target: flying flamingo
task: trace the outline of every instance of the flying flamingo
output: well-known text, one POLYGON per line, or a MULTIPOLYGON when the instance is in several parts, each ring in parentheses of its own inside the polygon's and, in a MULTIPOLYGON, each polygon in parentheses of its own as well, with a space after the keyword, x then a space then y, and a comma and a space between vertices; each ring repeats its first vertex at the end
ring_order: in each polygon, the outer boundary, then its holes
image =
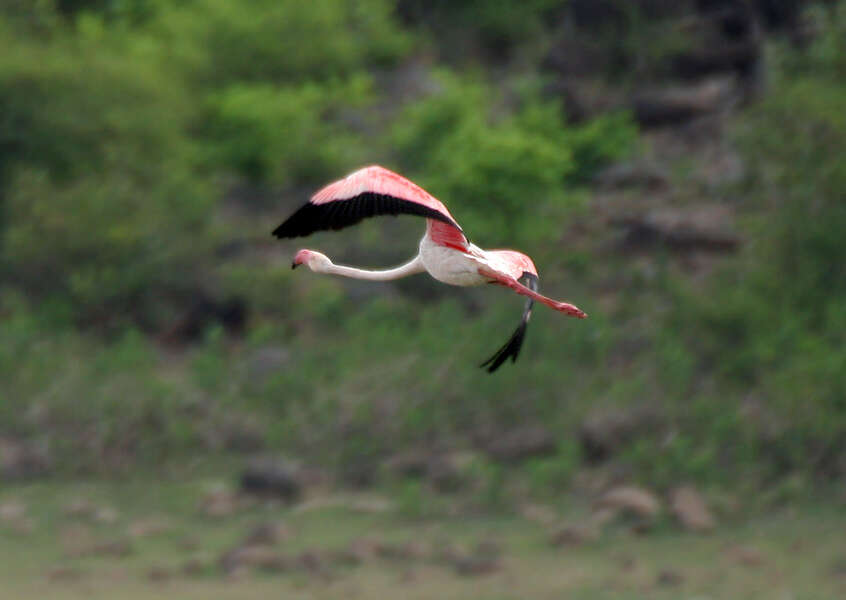
POLYGON ((426 217, 427 224, 426 232, 419 244, 419 253, 407 263, 392 269, 372 271, 334 264, 325 254, 306 249, 299 250, 294 257, 292 269, 302 264, 315 272, 373 281, 389 281, 425 271, 435 279, 451 285, 468 286, 493 283, 507 287, 527 298, 520 324, 506 343, 481 366, 493 373, 507 359, 516 360, 523 342, 533 303, 537 301, 565 314, 584 319, 586 314, 574 305, 554 300, 538 293, 538 273, 529 256, 513 250, 483 250, 471 243, 443 204, 416 184, 381 166, 370 166, 356 171, 345 178, 330 184, 315 193, 309 201, 272 232, 278 238, 291 238, 308 235, 319 230, 338 230, 357 223, 365 218, 380 215, 410 214, 426 217))

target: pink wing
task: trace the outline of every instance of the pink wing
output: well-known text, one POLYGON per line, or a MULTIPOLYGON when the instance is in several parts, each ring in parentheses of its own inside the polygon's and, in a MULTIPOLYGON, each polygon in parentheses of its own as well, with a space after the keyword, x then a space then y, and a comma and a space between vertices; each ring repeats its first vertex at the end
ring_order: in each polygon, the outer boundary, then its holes
POLYGON ((312 199, 272 232, 278 238, 305 236, 317 231, 330 229, 337 230, 357 223, 366 218, 379 215, 409 214, 422 216, 444 224, 466 241, 460 228, 444 205, 420 187, 392 171, 379 166, 370 166, 356 171, 345 178, 328 185, 315 193, 312 199))
POLYGON ((513 279, 519 279, 527 273, 531 275, 538 276, 537 270, 531 258, 520 252, 512 250, 490 250, 487 254, 496 256, 498 265, 502 267, 513 279))

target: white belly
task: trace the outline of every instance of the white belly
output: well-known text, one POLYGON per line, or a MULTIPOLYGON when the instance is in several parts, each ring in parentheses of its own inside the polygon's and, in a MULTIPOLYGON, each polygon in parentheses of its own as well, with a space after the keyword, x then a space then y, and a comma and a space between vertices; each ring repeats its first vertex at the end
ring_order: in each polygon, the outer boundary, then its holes
POLYGON ((428 236, 424 236, 420 243, 420 258, 427 272, 434 278, 444 283, 459 286, 473 286, 483 284, 489 280, 478 274, 479 262, 462 252, 454 249, 438 245, 431 241, 428 236))

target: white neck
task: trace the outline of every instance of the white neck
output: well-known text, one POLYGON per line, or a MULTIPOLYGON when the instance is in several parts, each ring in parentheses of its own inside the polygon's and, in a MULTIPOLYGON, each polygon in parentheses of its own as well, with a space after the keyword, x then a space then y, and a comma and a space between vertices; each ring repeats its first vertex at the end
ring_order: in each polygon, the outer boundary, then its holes
POLYGON ((418 254, 408 263, 392 269, 375 271, 365 270, 331 263, 325 266, 321 265, 313 269, 316 272, 331 274, 357 279, 373 281, 386 281, 398 279, 410 275, 422 272, 425 270, 418 254))

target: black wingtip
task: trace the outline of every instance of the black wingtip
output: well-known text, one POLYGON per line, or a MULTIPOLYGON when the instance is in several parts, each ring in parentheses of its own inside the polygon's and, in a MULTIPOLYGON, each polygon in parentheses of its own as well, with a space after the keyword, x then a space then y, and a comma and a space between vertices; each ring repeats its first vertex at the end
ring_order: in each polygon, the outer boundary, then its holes
POLYGON ((449 217, 436 210, 415 202, 396 197, 368 192, 364 192, 354 197, 317 204, 309 202, 302 206, 272 232, 273 236, 280 239, 302 237, 307 236, 317 231, 330 230, 338 230, 358 223, 363 219, 379 215, 390 215, 409 214, 442 221, 461 230, 459 226, 449 217))
POLYGON ((527 320, 523 320, 506 343, 490 358, 480 365, 480 369, 487 367, 487 373, 493 373, 510 357, 512 362, 516 361, 523 343, 527 327, 527 320))
MULTIPOLYGON (((522 318, 520 323, 517 328, 507 342, 490 358, 480 365, 481 369, 487 367, 488 373, 493 373, 510 357, 514 363, 518 356, 524 340, 533 304, 533 300, 530 297, 526 302, 522 318)), ((529 272, 523 272, 521 277, 526 279, 528 287, 537 292, 539 281, 537 275, 529 272)))

